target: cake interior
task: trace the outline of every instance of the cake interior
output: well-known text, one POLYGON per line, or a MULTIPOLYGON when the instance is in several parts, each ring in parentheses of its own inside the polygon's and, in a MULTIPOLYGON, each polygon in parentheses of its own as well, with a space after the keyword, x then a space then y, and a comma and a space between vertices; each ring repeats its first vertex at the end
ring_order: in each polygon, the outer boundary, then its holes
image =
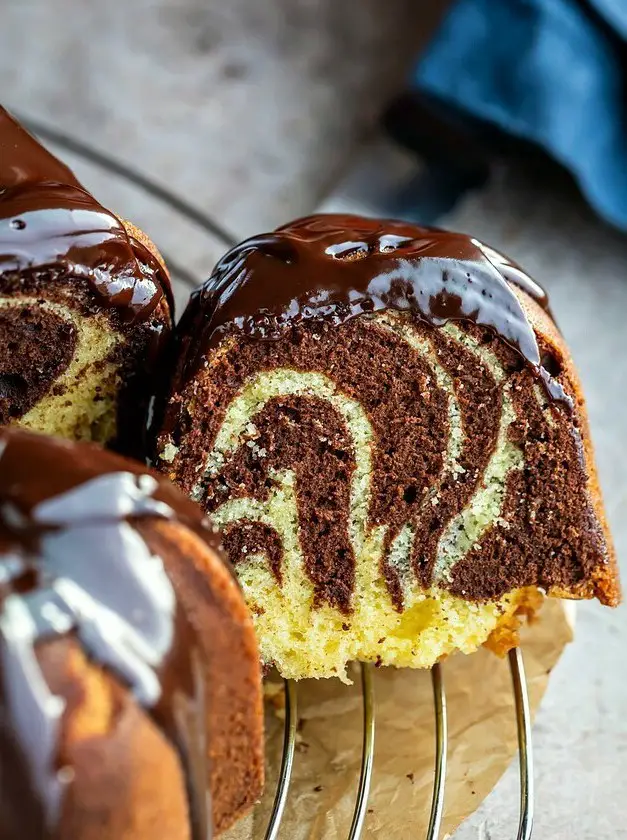
MULTIPOLYGON (((177 431, 162 438, 161 460, 172 476, 205 507, 220 528, 255 621, 262 657, 288 678, 346 676, 346 664, 355 659, 402 667, 427 667, 456 650, 468 653, 490 640, 501 652, 516 644, 517 614, 534 611, 542 601, 541 590, 590 598, 592 570, 602 561, 605 549, 589 496, 577 419, 555 404, 516 352, 485 328, 453 322, 436 329, 402 313, 357 317, 339 326, 305 324, 277 341, 222 340, 179 400, 184 407, 177 431)), ((552 348, 540 346, 555 376, 564 379, 561 361, 552 348)))
POLYGON ((0 393, 0 420, 4 423, 14 423, 25 428, 74 440, 89 440, 104 443, 116 435, 116 403, 120 382, 115 350, 125 342, 123 336, 112 328, 108 318, 104 313, 87 316, 63 302, 46 300, 32 296, 0 298, 0 381, 4 387, 0 393))

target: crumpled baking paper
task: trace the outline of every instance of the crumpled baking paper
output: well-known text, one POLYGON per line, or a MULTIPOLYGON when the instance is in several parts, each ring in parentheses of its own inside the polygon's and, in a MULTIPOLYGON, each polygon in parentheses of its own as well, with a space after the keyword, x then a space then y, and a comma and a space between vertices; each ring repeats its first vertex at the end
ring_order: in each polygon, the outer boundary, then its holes
MULTIPOLYGON (((299 732, 291 787, 279 837, 283 840, 346 840, 351 822, 360 767, 362 739, 362 705, 360 672, 355 668, 352 687, 335 680, 309 680, 298 683, 299 732)), ((382 668, 375 671, 376 730, 374 771, 363 837, 381 840, 407 840, 424 835, 428 824, 434 773, 435 734, 432 686, 429 672, 382 668)), ((448 766, 442 834, 452 833, 482 802, 508 767, 517 750, 517 734, 509 663, 484 649, 470 656, 455 655, 442 664, 447 699, 449 732, 448 766)), ((537 710, 552 670, 573 633, 572 614, 561 601, 547 600, 536 620, 520 632, 532 713, 537 710)), ((253 812, 225 835, 228 840, 263 840, 275 793, 283 742, 282 683, 267 688, 267 781, 265 795, 253 812)))

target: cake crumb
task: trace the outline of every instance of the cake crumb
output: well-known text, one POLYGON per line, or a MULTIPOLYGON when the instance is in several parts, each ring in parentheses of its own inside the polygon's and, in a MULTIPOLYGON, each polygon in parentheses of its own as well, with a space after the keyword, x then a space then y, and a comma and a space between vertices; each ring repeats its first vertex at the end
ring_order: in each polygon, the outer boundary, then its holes
POLYGON ((172 462, 175 458, 179 451, 178 447, 171 443, 165 445, 160 456, 161 460, 168 462, 172 462))

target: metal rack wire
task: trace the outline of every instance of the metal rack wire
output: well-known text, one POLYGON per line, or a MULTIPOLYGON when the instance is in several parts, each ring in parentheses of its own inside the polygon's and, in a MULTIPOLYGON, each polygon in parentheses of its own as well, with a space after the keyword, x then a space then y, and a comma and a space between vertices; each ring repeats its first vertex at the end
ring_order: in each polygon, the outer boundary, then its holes
MULTIPOLYGON (((531 720, 522 653, 518 647, 509 652, 509 660, 515 704, 519 752, 520 810, 517 840, 530 840, 533 826, 533 766, 531 736, 531 720)), ((361 674, 363 705, 363 737, 360 775, 354 812, 347 840, 357 840, 361 837, 366 817, 375 746, 375 691, 372 665, 361 663, 361 674)), ((444 809, 448 738, 446 699, 442 665, 436 664, 431 670, 435 717, 435 752, 434 781, 430 815, 426 840, 438 840, 444 809)), ((285 727, 283 749, 278 784, 265 840, 277 840, 288 795, 295 752, 298 711, 296 682, 285 680, 285 727)))
MULTIPOLYGON (((18 113, 17 118, 34 133, 141 189, 228 247, 235 244, 236 238, 204 212, 127 165, 39 121, 18 113)), ((508 653, 515 707, 518 743, 520 792, 519 822, 516 840, 530 840, 533 826, 534 795, 530 708, 522 654, 518 647, 508 653)), ((372 665, 361 663, 361 681, 363 704, 363 730, 361 767, 354 812, 347 840, 358 840, 362 835, 367 813, 375 750, 375 726, 376 720, 375 681, 372 665)), ((437 664, 431 670, 435 724, 435 749, 434 780, 430 816, 425 840, 439 840, 445 800, 448 736, 446 697, 442 664, 437 664)), ((283 748, 278 782, 265 840, 277 840, 288 797, 294 761, 298 719, 298 690, 295 681, 286 680, 284 685, 285 699, 285 724, 283 748)), ((189 287, 195 287, 202 278, 195 278, 175 261, 166 257, 171 273, 189 287)))

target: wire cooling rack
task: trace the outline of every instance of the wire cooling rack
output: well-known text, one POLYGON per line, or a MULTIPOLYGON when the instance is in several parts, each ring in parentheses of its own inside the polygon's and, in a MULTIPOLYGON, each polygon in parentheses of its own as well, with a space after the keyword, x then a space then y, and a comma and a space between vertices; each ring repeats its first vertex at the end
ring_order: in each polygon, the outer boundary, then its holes
MULTIPOLYGON (((236 238, 205 213, 127 165, 35 119, 16 113, 17 118, 35 134, 129 183, 163 203, 228 248, 236 244, 236 238)), ((531 719, 522 652, 516 647, 508 655, 515 706, 518 742, 520 797, 519 823, 516 840, 530 840, 532 834, 534 801, 531 719)), ((358 840, 362 835, 367 811, 375 748, 376 705, 373 665, 361 663, 361 679, 363 706, 363 728, 361 766, 356 799, 348 840, 358 840)), ((433 789, 430 816, 425 840, 439 840, 445 799, 448 735, 446 698, 442 664, 437 664, 431 669, 435 722, 435 756, 433 789)), ((278 784, 264 840, 277 840, 288 796, 294 760, 298 719, 298 690, 296 681, 286 680, 284 685, 285 699, 285 731, 278 784)), ((196 278, 177 262, 164 255, 172 275, 190 288, 196 287, 202 278, 196 278)))
MULTIPOLYGON (((533 766, 529 701, 522 654, 519 648, 514 648, 508 655, 513 688, 519 752, 520 810, 517 840, 527 840, 531 838, 533 822, 533 766)), ((363 727, 361 767, 356 799, 348 840, 358 840, 362 835, 367 810, 375 747, 375 732, 376 710, 373 665, 361 663, 361 678, 363 705, 363 727)), ((431 670, 435 717, 435 757, 433 790, 429 823, 425 840, 438 840, 444 808, 448 737, 447 710, 442 664, 436 664, 431 670)), ((298 718, 297 683, 287 679, 284 686, 285 696, 285 726, 282 759, 277 788, 265 840, 277 840, 288 795, 294 759, 298 718)))

